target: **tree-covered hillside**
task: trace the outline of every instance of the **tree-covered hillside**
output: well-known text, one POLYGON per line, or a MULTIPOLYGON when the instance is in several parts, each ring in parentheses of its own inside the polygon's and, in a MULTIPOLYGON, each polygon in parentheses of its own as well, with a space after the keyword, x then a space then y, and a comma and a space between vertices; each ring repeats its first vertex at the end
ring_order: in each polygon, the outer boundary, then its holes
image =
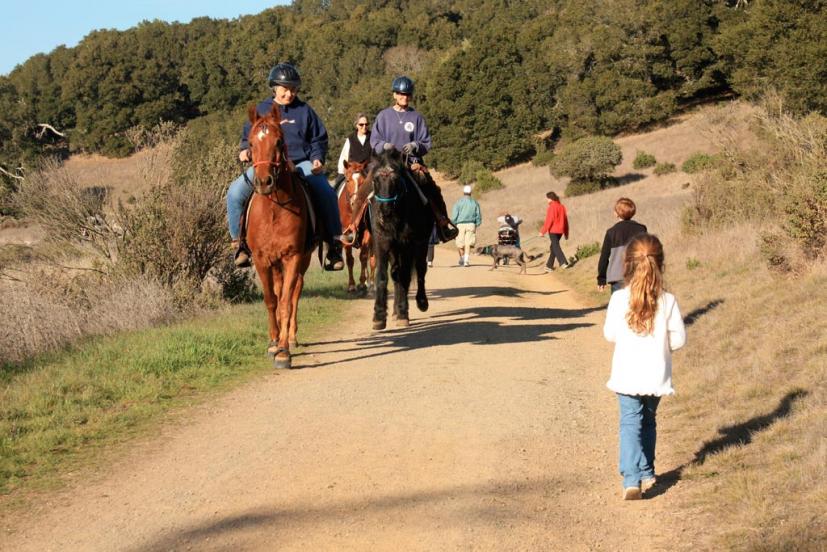
MULTIPOLYGON (((416 107, 428 117, 436 146, 428 161, 454 175, 465 160, 477 160, 494 169, 534 154, 536 132, 557 128, 563 135, 612 134, 665 119, 685 102, 727 91, 752 97, 775 86, 798 111, 827 111, 827 30, 824 0, 389 0, 296 0, 292 4, 233 20, 196 19, 187 24, 148 21, 126 31, 101 30, 90 33, 78 46, 32 57, 0 80, 0 167, 12 174, 44 153, 84 151, 123 156, 132 149, 124 131, 137 125, 152 126, 163 120, 183 123, 199 118, 198 128, 226 134, 238 132, 246 104, 267 97, 266 75, 270 66, 285 59, 297 64, 304 78, 302 94, 323 118, 331 132, 332 148, 338 148, 356 111, 374 113, 390 102, 389 83, 393 76, 407 73, 417 81, 416 107), (39 124, 50 124, 62 137, 39 124)), ((3 174, 7 186, 15 181, 3 174)))

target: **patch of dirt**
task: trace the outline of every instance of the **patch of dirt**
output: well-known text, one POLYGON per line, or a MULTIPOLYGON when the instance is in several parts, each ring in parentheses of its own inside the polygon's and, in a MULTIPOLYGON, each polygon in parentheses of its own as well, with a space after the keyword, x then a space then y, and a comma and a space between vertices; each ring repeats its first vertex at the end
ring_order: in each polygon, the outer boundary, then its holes
POLYGON ((490 272, 487 258, 475 258, 472 268, 457 267, 452 246, 438 248, 435 268, 427 274, 432 308, 425 314, 413 310, 411 327, 371 333, 372 300, 355 300, 344 322, 323 341, 305 344, 293 361, 299 370, 274 372, 189 413, 185 423, 168 423, 155 439, 137 443, 106 472, 78 477, 72 488, 39 501, 25 513, 3 518, 0 548, 11 550, 391 550, 646 550, 670 548, 660 535, 671 535, 667 493, 650 500, 623 503, 616 465, 617 430, 616 399, 604 386, 609 371, 611 347, 602 338, 603 309, 587 307, 549 274, 517 275, 515 266, 490 272))

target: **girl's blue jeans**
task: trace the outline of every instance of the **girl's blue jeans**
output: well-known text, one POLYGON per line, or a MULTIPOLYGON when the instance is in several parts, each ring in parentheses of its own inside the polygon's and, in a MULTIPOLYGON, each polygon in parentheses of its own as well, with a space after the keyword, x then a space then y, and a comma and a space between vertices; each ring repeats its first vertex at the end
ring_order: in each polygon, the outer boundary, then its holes
POLYGON ((619 467, 623 480, 623 488, 639 486, 641 481, 655 477, 656 411, 661 397, 645 395, 629 395, 617 394, 620 412, 619 437, 619 467))
MULTIPOLYGON (((326 242, 330 243, 334 237, 341 234, 341 224, 336 193, 329 184, 324 174, 315 175, 311 172, 312 166, 311 161, 304 161, 296 164, 296 168, 303 174, 308 183, 312 199, 320 212, 323 219, 323 237, 326 242)), ((242 174, 231 183, 227 195, 227 216, 230 235, 233 240, 238 240, 240 235, 240 218, 253 191, 251 185, 247 182, 242 174)), ((253 172, 252 166, 246 172, 248 180, 252 181, 253 172)))

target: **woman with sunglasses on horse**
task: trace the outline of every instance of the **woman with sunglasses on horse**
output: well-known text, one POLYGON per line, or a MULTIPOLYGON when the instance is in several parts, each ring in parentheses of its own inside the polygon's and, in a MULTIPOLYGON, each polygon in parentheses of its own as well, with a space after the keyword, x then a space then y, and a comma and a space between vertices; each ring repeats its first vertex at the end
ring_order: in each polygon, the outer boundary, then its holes
MULTIPOLYGON (((448 218, 446 206, 439 187, 434 181, 424 164, 423 157, 431 148, 431 137, 423 116, 409 105, 414 92, 414 82, 405 75, 394 79, 391 86, 395 105, 382 110, 376 117, 370 136, 370 143, 375 153, 380 154, 385 150, 394 148, 404 155, 408 167, 420 189, 427 198, 434 214, 439 238, 443 243, 457 237, 458 231, 448 218)), ((350 237, 350 231, 358 227, 364 209, 357 208, 356 212, 360 214, 354 222, 354 227, 349 228, 345 235, 350 237)))
MULTIPOLYGON (((325 266, 325 270, 342 270, 344 265, 341 254, 341 227, 336 194, 329 184, 324 172, 324 163, 328 147, 328 138, 326 128, 314 110, 297 96, 301 81, 300 75, 293 65, 286 63, 279 63, 270 70, 267 82, 273 91, 273 97, 258 103, 256 110, 263 117, 272 110, 273 102, 280 107, 281 127, 287 147, 287 156, 306 181, 314 203, 323 220, 323 239, 329 245, 325 266)), ((250 182, 253 177, 251 168, 231 183, 227 196, 227 209, 230 234, 236 249, 235 266, 250 266, 250 254, 241 235, 240 219, 253 192, 250 182)), ((241 137, 239 159, 242 163, 251 161, 248 137, 251 125, 248 120, 244 126, 241 137)))
POLYGON ((369 124, 367 116, 362 113, 358 113, 355 119, 354 125, 356 130, 349 135, 345 141, 338 160, 337 169, 338 174, 334 183, 334 189, 338 191, 339 188, 345 179, 345 171, 344 162, 364 163, 370 160, 371 152, 369 124))

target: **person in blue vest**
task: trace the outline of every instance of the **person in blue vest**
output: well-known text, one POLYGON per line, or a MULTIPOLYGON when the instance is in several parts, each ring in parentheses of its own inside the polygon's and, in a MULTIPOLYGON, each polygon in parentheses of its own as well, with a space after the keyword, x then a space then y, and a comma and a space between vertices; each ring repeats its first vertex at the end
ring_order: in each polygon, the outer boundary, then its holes
MULTIPOLYGON (((301 79, 297 69, 289 63, 279 63, 270 70, 267 82, 273 91, 273 96, 257 104, 258 115, 264 116, 271 112, 274 103, 279 106, 282 130, 287 147, 287 156, 307 182, 312 199, 321 215, 323 226, 322 237, 329 247, 325 263, 325 270, 342 270, 344 265, 341 254, 341 226, 336 195, 323 172, 328 148, 328 137, 326 129, 320 118, 309 105, 298 98, 301 79)), ((253 192, 250 182, 254 171, 250 169, 231 183, 227 196, 227 214, 230 234, 236 251, 235 265, 241 267, 250 265, 250 254, 241 234, 240 219, 253 192)), ((241 135, 239 159, 242 163, 252 161, 248 138, 252 123, 246 121, 241 135)))
MULTIPOLYGON (((440 241, 445 242, 452 240, 458 235, 458 230, 448 217, 446 205, 439 186, 435 183, 423 161, 423 157, 432 147, 431 137, 423 116, 409 105, 414 92, 414 82, 406 76, 401 76, 394 79, 391 86, 395 104, 379 112, 374 122, 370 136, 370 143, 375 153, 379 154, 388 149, 396 149, 402 153, 410 172, 422 192, 428 200, 435 217, 437 231, 440 241)), ((351 231, 359 229, 360 220, 365 210, 358 205, 355 210, 357 214, 353 224, 346 232, 346 237, 351 237, 351 231)), ((357 244, 359 240, 358 234, 354 240, 357 244)), ((366 198, 358 197, 363 203, 366 198)))

